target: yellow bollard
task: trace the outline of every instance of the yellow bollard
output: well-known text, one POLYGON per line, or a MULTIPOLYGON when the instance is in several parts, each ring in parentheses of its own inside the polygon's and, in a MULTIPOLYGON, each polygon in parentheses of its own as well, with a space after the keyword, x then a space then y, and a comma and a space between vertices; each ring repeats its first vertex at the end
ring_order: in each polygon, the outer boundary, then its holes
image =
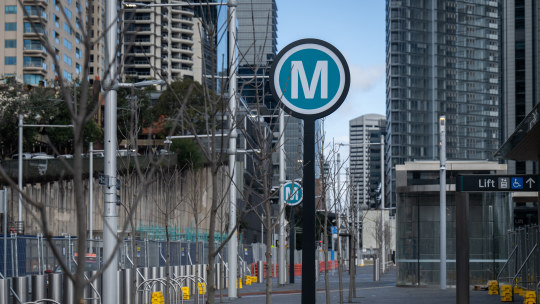
POLYGON ((488 294, 491 295, 498 295, 499 293, 499 288, 498 281, 496 280, 491 280, 489 281, 488 282, 488 294))
POLYGON ((159 292, 153 292, 151 298, 151 303, 154 304, 164 304, 164 297, 162 291, 157 291, 159 292))
POLYGON ((199 281, 198 286, 199 294, 201 295, 206 293, 205 283, 200 283, 199 281))
POLYGON ((242 282, 241 278, 239 278, 237 279, 237 283, 236 285, 237 289, 241 289, 243 288, 242 286, 242 282))
POLYGON ((500 291, 501 301, 504 302, 512 302, 513 300, 512 286, 510 285, 501 285, 500 287, 500 291))
POLYGON ((189 287, 182 287, 182 290, 183 300, 189 300, 189 287))
POLYGON ((525 297, 524 304, 537 304, 537 300, 536 293, 535 291, 526 291, 525 293, 525 297))

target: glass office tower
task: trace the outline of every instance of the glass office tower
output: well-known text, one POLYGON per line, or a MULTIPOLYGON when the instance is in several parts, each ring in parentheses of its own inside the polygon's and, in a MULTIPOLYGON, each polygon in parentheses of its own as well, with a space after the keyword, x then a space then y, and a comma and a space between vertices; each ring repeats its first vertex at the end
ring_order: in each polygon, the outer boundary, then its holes
POLYGON ((452 160, 480 160, 493 159, 493 153, 497 150, 500 136, 499 69, 499 3, 495 1, 476 0, 460 1, 451 0, 422 1, 387 1, 387 104, 386 175, 391 184, 386 189, 388 202, 395 206, 395 166, 407 161, 427 159, 433 160, 438 159, 439 143, 438 119, 440 115, 446 115, 447 159, 452 160))

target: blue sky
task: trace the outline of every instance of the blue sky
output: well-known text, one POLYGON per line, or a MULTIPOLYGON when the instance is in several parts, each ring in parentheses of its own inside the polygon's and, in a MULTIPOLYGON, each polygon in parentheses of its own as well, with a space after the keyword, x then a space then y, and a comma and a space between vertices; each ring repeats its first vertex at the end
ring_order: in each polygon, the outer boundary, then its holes
POLYGON ((385 0, 340 0, 334 1, 310 0, 277 0, 278 16, 278 51, 293 41, 305 38, 316 38, 329 42, 342 52, 346 59, 351 71, 351 87, 347 98, 338 110, 326 118, 325 127, 327 137, 326 142, 333 140, 339 143, 348 143, 348 132, 349 120, 364 114, 375 113, 385 115, 385 0))

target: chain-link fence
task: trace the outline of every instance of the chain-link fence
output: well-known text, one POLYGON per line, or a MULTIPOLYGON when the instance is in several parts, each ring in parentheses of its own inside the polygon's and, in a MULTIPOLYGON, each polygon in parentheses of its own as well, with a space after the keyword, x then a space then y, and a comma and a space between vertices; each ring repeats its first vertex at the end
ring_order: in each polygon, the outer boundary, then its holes
POLYGON ((517 229, 508 233, 508 250, 509 254, 507 262, 503 266, 500 271, 497 278, 500 281, 512 284, 528 290, 537 290, 540 282, 540 246, 539 242, 540 238, 540 226, 530 226, 517 229))
MULTIPOLYGON (((39 274, 50 272, 60 272, 60 260, 54 255, 53 250, 57 251, 59 257, 70 270, 74 271, 76 266, 77 248, 78 242, 77 238, 68 235, 61 237, 52 238, 50 242, 40 235, 36 236, 19 236, 13 233, 12 235, 0 238, 0 255, 4 258, 0 258, 0 273, 6 277, 12 277, 39 274)), ((168 257, 171 266, 176 266, 202 264, 207 262, 209 251, 207 242, 181 241, 170 241, 167 249, 167 242, 162 240, 138 239, 133 245, 131 239, 125 239, 119 246, 118 255, 119 269, 132 268, 134 264, 138 267, 159 267, 166 266, 168 257)), ((101 267, 103 260, 103 240, 88 240, 88 252, 86 256, 88 270, 95 270, 101 267)), ((259 260, 264 260, 264 255, 256 254, 262 252, 257 245, 249 245, 239 244, 238 253, 239 259, 249 265, 259 260), (258 251, 254 254, 253 246, 258 251)), ((226 244, 216 257, 216 263, 227 262, 227 246, 226 244)))

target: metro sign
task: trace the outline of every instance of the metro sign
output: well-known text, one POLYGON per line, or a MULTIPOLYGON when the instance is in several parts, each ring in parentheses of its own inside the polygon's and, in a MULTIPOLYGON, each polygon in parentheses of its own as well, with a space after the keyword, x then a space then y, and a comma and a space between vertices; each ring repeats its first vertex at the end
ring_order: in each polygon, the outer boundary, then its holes
POLYGON ((456 191, 467 192, 509 192, 532 191, 540 191, 540 175, 458 175, 456 182, 456 191))
POLYGON ((350 74, 348 66, 343 56, 335 47, 328 43, 317 39, 302 39, 287 45, 277 56, 270 73, 270 80, 271 88, 274 98, 283 105, 286 111, 297 118, 320 118, 328 115, 337 109, 344 100, 348 92, 350 84, 350 74))
POLYGON ((282 191, 284 191, 283 196, 285 203, 286 204, 290 206, 295 206, 301 203, 303 199, 303 190, 299 183, 288 182, 288 183, 283 184, 282 191))

